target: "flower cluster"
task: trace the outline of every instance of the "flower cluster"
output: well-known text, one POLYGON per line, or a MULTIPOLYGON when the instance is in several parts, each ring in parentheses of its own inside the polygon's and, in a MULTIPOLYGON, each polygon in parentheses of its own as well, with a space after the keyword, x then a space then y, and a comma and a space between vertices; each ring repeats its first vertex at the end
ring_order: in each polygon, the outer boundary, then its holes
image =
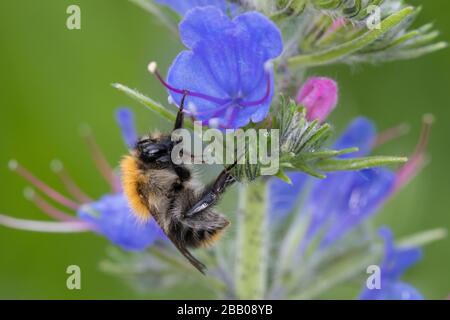
MULTIPOLYGON (((32 231, 66 233, 91 231, 106 237, 114 244, 126 250, 141 251, 152 245, 155 241, 164 237, 159 227, 153 220, 143 223, 137 220, 130 210, 128 202, 123 193, 118 178, 115 173, 109 166, 101 151, 89 131, 84 133, 97 167, 111 187, 112 191, 95 200, 85 194, 71 178, 59 161, 53 161, 52 167, 66 187, 72 198, 66 197, 43 182, 14 160, 10 161, 9 168, 16 172, 37 188, 40 192, 59 205, 64 207, 68 210, 76 212, 75 216, 60 210, 46 200, 31 189, 26 189, 26 197, 45 213, 58 221, 56 222, 19 219, 4 215, 0 215, 0 224, 14 228, 32 231)), ((124 141, 128 146, 132 146, 136 141, 136 131, 134 127, 132 113, 126 109, 119 109, 117 113, 117 119, 122 130, 124 141)))

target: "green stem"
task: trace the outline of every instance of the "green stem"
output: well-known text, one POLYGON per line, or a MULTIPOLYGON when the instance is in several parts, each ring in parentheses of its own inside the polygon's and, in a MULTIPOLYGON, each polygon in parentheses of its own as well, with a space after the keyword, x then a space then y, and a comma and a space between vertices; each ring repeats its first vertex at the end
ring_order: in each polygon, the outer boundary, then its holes
POLYGON ((266 207, 266 184, 261 178, 251 183, 240 186, 240 204, 238 212, 237 233, 237 263, 235 272, 236 296, 240 299, 260 299, 264 298, 266 286, 267 256, 267 244, 265 240, 267 236, 266 207))

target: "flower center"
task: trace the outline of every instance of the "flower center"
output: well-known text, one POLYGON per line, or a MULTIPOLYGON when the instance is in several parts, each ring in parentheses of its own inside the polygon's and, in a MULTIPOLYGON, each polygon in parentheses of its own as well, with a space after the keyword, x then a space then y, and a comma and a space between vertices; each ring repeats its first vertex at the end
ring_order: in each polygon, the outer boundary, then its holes
POLYGON ((259 99, 252 101, 244 101, 244 97, 239 94, 237 98, 229 99, 225 99, 212 96, 205 94, 184 89, 180 89, 173 86, 166 82, 158 71, 156 62, 152 62, 148 65, 148 69, 150 73, 154 74, 161 83, 165 87, 171 92, 188 96, 199 98, 208 101, 212 102, 221 106, 227 105, 228 106, 231 102, 240 106, 245 107, 249 107, 256 106, 262 104, 268 100, 270 95, 271 89, 271 80, 269 72, 265 74, 266 80, 266 91, 263 97, 259 99))

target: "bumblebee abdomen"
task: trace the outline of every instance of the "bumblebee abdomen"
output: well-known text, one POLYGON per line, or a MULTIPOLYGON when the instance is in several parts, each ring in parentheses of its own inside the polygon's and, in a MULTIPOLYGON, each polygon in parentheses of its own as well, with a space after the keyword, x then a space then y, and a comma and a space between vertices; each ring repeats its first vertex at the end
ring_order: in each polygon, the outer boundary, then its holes
POLYGON ((220 214, 215 212, 207 212, 203 213, 199 213, 195 218, 185 218, 182 220, 172 221, 169 232, 176 235, 177 241, 184 244, 187 247, 195 248, 202 247, 207 247, 211 245, 219 239, 223 233, 223 232, 230 223, 227 219, 220 214))
POLYGON ((220 239, 224 232, 225 228, 231 223, 227 220, 224 220, 227 222, 225 222, 223 227, 219 229, 218 228, 212 231, 210 230, 204 230, 203 232, 203 236, 200 240, 198 244, 199 247, 208 247, 210 246, 220 239))

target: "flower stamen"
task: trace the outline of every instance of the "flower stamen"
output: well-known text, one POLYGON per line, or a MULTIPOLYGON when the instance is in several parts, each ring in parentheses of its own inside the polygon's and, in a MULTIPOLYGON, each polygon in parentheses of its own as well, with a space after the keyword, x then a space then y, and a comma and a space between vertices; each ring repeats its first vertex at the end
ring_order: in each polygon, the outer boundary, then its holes
POLYGON ((183 95, 195 97, 209 101, 214 103, 221 104, 227 103, 230 100, 226 99, 223 99, 204 94, 187 90, 183 89, 179 89, 175 87, 172 86, 165 81, 158 71, 156 62, 151 62, 148 66, 148 71, 156 76, 156 77, 161 83, 161 84, 169 90, 175 93, 183 95))
POLYGON ((30 172, 20 165, 18 163, 16 160, 10 160, 9 165, 9 169, 17 173, 25 179, 50 198, 54 200, 64 206, 71 209, 76 210, 81 206, 72 200, 64 196, 52 188, 36 177, 30 172))
POLYGON ((94 137, 89 127, 85 126, 81 128, 81 135, 85 140, 87 144, 91 154, 92 159, 93 159, 96 166, 104 178, 109 184, 111 187, 112 191, 116 193, 121 191, 121 189, 119 180, 115 174, 114 171, 108 163, 104 154, 96 142, 94 137))
POLYGON ((94 201, 89 196, 85 194, 70 176, 67 171, 59 160, 53 160, 51 163, 51 168, 54 173, 60 178, 69 194, 82 204, 94 201))
POLYGON ((396 180, 394 184, 394 192, 398 191, 401 188, 409 182, 421 169, 425 165, 426 159, 426 151, 431 131, 431 128, 434 121, 434 117, 429 114, 423 116, 422 131, 414 152, 409 161, 397 172, 396 176, 396 180))
POLYGON ((257 100, 253 101, 249 101, 247 102, 243 101, 240 105, 246 107, 256 106, 262 104, 269 98, 271 90, 271 82, 270 75, 271 74, 267 73, 265 74, 267 83, 265 95, 261 98, 257 100))
POLYGON ((81 221, 61 222, 48 222, 32 220, 14 218, 0 213, 0 225, 6 226, 11 228, 30 231, 40 232, 63 233, 74 233, 78 232, 91 231, 92 229, 90 225, 86 223, 81 221))
POLYGON ((61 221, 77 221, 78 219, 60 210, 59 210, 50 204, 41 197, 35 193, 33 189, 27 187, 24 191, 24 195, 26 199, 32 202, 40 209, 46 214, 51 217, 61 221))
POLYGON ((373 145, 374 148, 378 147, 384 144, 400 137, 407 134, 409 132, 410 128, 408 124, 404 123, 403 123, 388 129, 382 132, 377 136, 373 145))
POLYGON ((158 71, 156 62, 151 62, 148 66, 148 71, 152 74, 154 74, 164 87, 171 91, 175 93, 184 95, 198 98, 212 102, 220 105, 224 105, 230 102, 234 101, 241 106, 248 107, 255 106, 259 105, 263 103, 269 98, 271 89, 271 84, 270 75, 267 71, 265 74, 267 81, 267 85, 265 95, 261 98, 257 100, 248 102, 235 100, 231 99, 224 99, 215 97, 201 93, 188 90, 184 89, 180 89, 172 86, 164 80, 164 79, 158 71))

